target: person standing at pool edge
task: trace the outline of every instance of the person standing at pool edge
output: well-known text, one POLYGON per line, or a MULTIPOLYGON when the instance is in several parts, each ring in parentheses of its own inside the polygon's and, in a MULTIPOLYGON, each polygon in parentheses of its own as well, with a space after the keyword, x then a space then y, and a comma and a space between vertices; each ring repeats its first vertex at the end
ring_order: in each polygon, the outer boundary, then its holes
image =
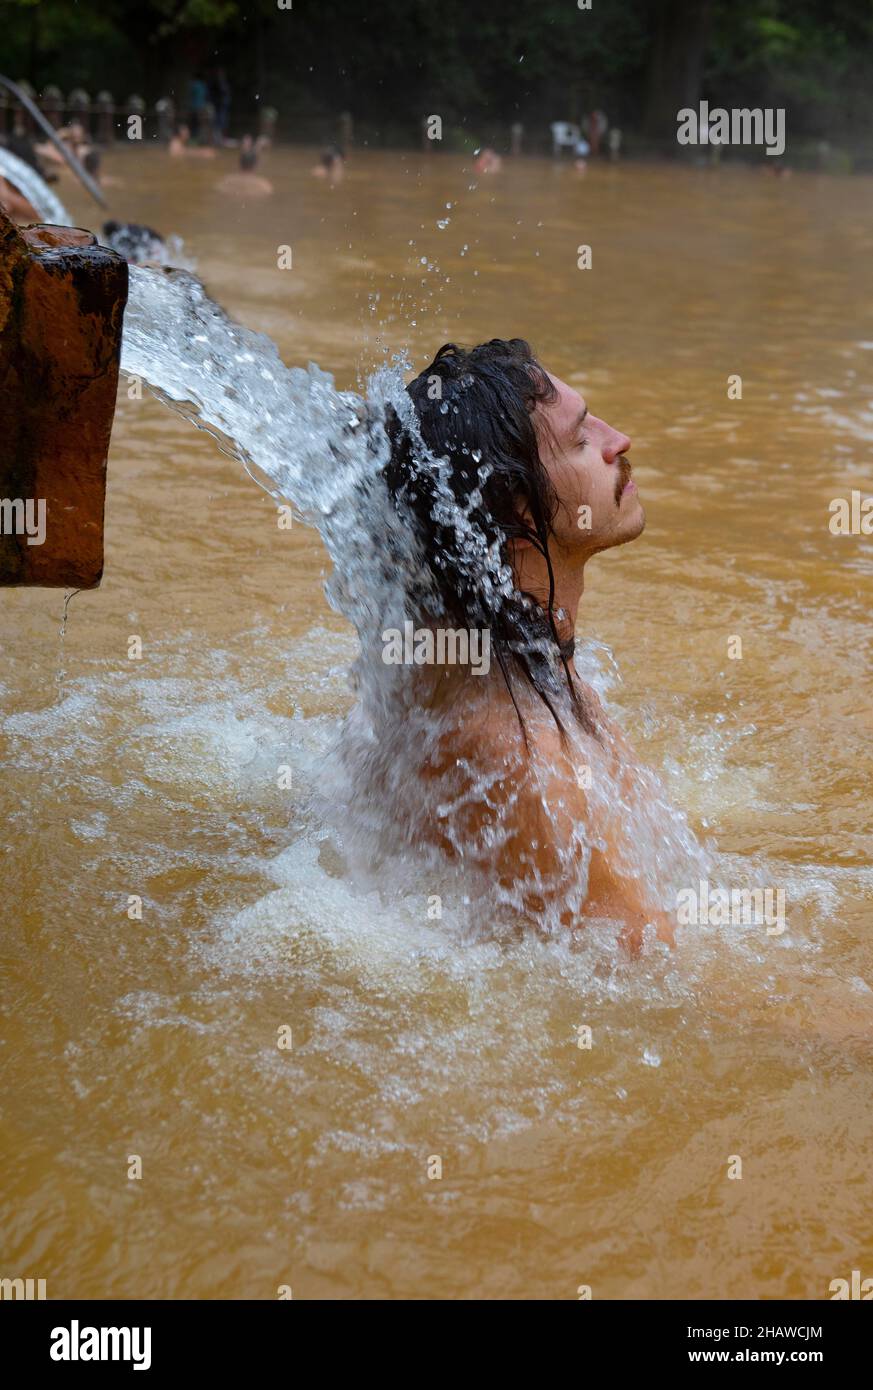
POLYGON ((492 676, 475 682, 455 668, 417 676, 412 701, 434 714, 440 733, 422 755, 419 777, 440 789, 438 815, 422 820, 417 832, 456 858, 471 858, 515 894, 523 913, 537 921, 553 904, 562 923, 575 926, 579 913, 564 900, 569 877, 585 881, 578 903, 585 915, 616 916, 626 924, 626 939, 638 945, 645 922, 655 922, 660 938, 672 943, 672 920, 649 886, 633 875, 634 855, 621 807, 591 792, 579 768, 608 767, 612 786, 630 798, 637 765, 625 738, 572 666, 574 637, 586 565, 595 554, 638 538, 646 520, 628 459, 631 439, 595 415, 577 392, 542 367, 525 341, 494 339, 467 352, 449 343, 408 387, 421 437, 393 415, 387 426, 392 451, 384 475, 397 509, 412 522, 423 556, 425 580, 407 599, 417 619, 491 631, 492 676), (496 594, 469 565, 469 531, 447 517, 445 482, 457 506, 481 534, 480 546, 500 554, 506 580, 496 594), (495 798, 493 768, 506 772, 506 788, 495 798), (425 451, 443 467, 426 466, 425 451))

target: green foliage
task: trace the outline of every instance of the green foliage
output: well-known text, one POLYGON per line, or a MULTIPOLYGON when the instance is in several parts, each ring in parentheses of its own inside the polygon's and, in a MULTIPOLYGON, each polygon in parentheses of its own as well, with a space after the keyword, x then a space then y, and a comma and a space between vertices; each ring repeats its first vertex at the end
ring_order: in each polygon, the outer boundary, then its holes
POLYGON ((156 34, 161 38, 189 28, 221 28, 239 15, 239 6, 235 0, 181 0, 155 0, 150 8, 165 18, 156 25, 156 34))
POLYGON ((438 113, 458 140, 478 143, 484 131, 503 129, 517 119, 544 139, 551 119, 577 119, 597 105, 628 131, 643 125, 652 91, 659 91, 661 112, 684 105, 688 85, 719 105, 790 105, 789 128, 814 135, 856 129, 867 101, 873 50, 872 0, 594 0, 591 10, 580 10, 574 0, 475 0, 295 0, 293 9, 283 10, 272 0, 0 0, 4 45, 0 65, 10 77, 27 77, 38 90, 53 81, 66 91, 79 84, 93 93, 106 86, 121 98, 136 89, 151 100, 169 92, 180 98, 193 74, 222 62, 233 85, 235 110, 249 120, 258 99, 277 105, 288 133, 303 133, 347 108, 376 139, 401 130, 416 144, 423 114, 438 113), (702 13, 710 19, 702 51, 695 51, 694 31, 702 13))

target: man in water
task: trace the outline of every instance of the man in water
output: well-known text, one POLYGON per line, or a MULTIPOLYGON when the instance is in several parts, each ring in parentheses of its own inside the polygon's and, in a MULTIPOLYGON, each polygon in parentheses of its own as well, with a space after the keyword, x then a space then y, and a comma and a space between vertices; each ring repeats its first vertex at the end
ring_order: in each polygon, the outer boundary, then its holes
POLYGON ((500 172, 502 165, 501 157, 489 146, 480 151, 474 160, 473 167, 475 174, 494 174, 500 172))
POLYGON ((210 146, 197 146, 191 144, 191 131, 189 126, 183 122, 177 125, 168 145, 168 154, 174 158, 190 157, 209 158, 215 158, 215 149, 210 146))
POLYGON ((638 538, 646 521, 628 458, 630 438, 595 415, 578 392, 538 364, 527 342, 494 340, 466 352, 449 343, 407 389, 415 411, 411 419, 389 418, 390 457, 384 471, 393 504, 416 537, 422 558, 405 608, 422 625, 490 633, 491 673, 476 680, 463 667, 419 668, 398 679, 383 727, 373 713, 361 743, 365 795, 403 797, 410 766, 395 770, 397 742, 385 753, 388 728, 404 701, 403 721, 416 729, 417 784, 431 793, 419 797, 412 834, 495 881, 512 916, 546 925, 576 925, 584 915, 619 919, 631 946, 639 945, 645 923, 653 923, 661 940, 673 941, 665 892, 652 878, 654 859, 669 853, 670 830, 657 802, 656 778, 636 763, 630 747, 591 687, 581 681, 571 660, 586 565, 595 554, 638 538))
POLYGON ((331 145, 322 153, 319 163, 310 170, 311 174, 316 177, 327 179, 332 185, 341 181, 343 177, 345 156, 343 151, 338 145, 331 145))
POLYGON ((257 173, 258 149, 250 134, 242 139, 239 157, 239 172, 225 176, 217 185, 217 190, 223 194, 244 199, 250 197, 260 198, 273 194, 273 185, 257 173))

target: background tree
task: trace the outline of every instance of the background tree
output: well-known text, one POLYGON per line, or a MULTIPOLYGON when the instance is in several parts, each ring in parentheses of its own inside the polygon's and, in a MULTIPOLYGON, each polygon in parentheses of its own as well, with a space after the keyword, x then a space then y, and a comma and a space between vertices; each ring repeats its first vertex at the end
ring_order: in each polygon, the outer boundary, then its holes
POLYGON ((596 106, 643 143, 673 149, 677 110, 706 98, 718 105, 785 105, 789 112, 789 133, 866 142, 866 109, 873 66, 873 0, 597 0, 589 12, 569 0, 537 0, 519 6, 491 0, 323 0, 284 11, 272 0, 0 0, 3 40, 0 68, 13 78, 25 77, 39 90, 53 82, 66 92, 79 85, 92 93, 106 87, 122 100, 135 90, 149 101, 171 94, 182 108, 193 73, 224 65, 232 86, 235 129, 251 128, 260 103, 279 107, 283 132, 293 138, 324 139, 341 109, 353 112, 359 132, 375 143, 416 144, 423 114, 439 113, 454 144, 506 138, 508 125, 521 119, 531 136, 546 145, 551 120, 577 119, 596 106))

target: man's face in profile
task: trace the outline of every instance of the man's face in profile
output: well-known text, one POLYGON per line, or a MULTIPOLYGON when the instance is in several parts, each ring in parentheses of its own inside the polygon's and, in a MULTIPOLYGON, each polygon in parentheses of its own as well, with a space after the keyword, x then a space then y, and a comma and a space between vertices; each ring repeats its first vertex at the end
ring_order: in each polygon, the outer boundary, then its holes
POLYGON ((580 394, 558 378, 548 374, 559 395, 553 403, 537 405, 534 416, 542 462, 548 472, 560 502, 553 524, 554 543, 565 550, 580 552, 580 558, 636 538, 644 529, 645 517, 626 456, 632 440, 591 413, 580 394))

